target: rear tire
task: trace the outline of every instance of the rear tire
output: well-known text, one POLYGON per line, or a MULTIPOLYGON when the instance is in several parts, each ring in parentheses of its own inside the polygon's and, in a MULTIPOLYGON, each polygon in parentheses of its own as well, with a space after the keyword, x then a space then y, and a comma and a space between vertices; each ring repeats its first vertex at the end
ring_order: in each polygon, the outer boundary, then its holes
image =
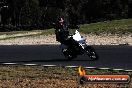
POLYGON ((97 60, 99 58, 93 47, 89 46, 88 46, 84 49, 86 50, 86 54, 93 60, 97 60))
POLYGON ((70 52, 66 49, 63 49, 62 51, 65 57, 69 60, 71 60, 77 57, 78 56, 70 52))

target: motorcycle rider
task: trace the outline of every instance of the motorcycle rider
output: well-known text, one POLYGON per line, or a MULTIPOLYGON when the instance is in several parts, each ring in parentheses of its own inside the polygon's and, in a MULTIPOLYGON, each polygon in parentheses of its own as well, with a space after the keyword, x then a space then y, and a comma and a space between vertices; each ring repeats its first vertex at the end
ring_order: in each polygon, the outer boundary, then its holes
POLYGON ((72 49, 75 48, 77 49, 78 45, 78 44, 71 36, 69 39, 69 34, 70 36, 68 29, 69 28, 73 28, 77 28, 79 27, 74 25, 74 26, 74 27, 73 26, 72 24, 71 26, 67 26, 67 25, 64 19, 63 18, 62 16, 61 18, 59 18, 55 24, 55 30, 56 28, 55 32, 56 36, 56 41, 60 42, 60 43, 65 45, 69 47, 68 48, 72 49))
POLYGON ((56 36, 56 41, 57 41, 63 44, 66 44, 66 40, 68 39, 69 33, 68 28, 64 19, 63 18, 62 16, 61 18, 59 18, 55 24, 55 30, 56 28, 55 32, 56 36))

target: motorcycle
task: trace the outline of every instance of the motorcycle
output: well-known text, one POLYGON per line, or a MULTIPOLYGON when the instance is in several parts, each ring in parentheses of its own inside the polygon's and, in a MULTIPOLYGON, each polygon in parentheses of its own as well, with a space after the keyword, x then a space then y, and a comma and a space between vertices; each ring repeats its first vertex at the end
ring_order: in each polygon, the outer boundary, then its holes
POLYGON ((74 59, 75 58, 79 55, 87 54, 90 58, 92 60, 97 60, 98 59, 98 55, 97 54, 92 46, 87 45, 86 38, 85 38, 82 36, 80 34, 78 30, 76 30, 74 34, 75 35, 72 35, 68 36, 68 42, 67 43, 69 44, 61 44, 62 53, 63 53, 66 58, 68 58, 68 60, 74 59))

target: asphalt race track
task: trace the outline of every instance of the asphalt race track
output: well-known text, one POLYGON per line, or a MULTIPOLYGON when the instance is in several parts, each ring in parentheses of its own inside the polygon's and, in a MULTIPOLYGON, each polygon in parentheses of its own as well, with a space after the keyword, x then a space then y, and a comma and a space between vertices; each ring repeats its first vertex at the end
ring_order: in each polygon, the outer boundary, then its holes
POLYGON ((9 63, 32 64, 49 65, 69 66, 75 66, 82 65, 82 66, 103 68, 106 67, 116 69, 131 69, 132 71, 132 46, 123 45, 107 46, 93 46, 98 54, 100 58, 98 59, 100 60, 92 61, 91 61, 89 57, 86 55, 79 56, 79 57, 74 59, 70 61, 69 61, 65 58, 61 52, 60 47, 57 45, 21 45, 14 45, 10 46, 6 45, 7 46, 4 45, 0 46, 0 63, 9 63))

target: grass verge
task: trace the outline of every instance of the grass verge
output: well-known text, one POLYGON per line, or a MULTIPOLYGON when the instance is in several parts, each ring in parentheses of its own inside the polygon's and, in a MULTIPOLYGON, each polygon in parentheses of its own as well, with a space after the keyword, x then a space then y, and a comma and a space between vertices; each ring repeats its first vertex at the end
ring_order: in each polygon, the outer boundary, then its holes
MULTIPOLYGON (((89 83, 82 85, 78 85, 77 82, 78 74, 78 70, 77 68, 73 68, 57 67, 50 67, 36 66, 32 66, 14 65, 0 65, 0 87, 3 88, 128 88, 130 85, 132 88, 132 82, 128 84, 107 84, 103 83, 99 84, 89 84, 89 83), (122 87, 123 86, 125 87, 122 87)), ((132 76, 132 72, 122 72, 118 71, 102 70, 91 69, 87 69, 86 72, 86 74, 130 74, 128 75, 132 76)))
MULTIPOLYGON (((108 21, 93 23, 80 25, 80 29, 79 31, 85 34, 89 34, 90 33, 100 35, 103 33, 104 34, 127 34, 132 33, 132 19, 124 19, 120 20, 116 20, 108 21)), ((31 36, 48 35, 56 34, 54 33, 55 29, 51 28, 53 29, 40 30, 26 31, 20 31, 4 32, 0 32, 0 38, 1 40, 5 39, 14 38, 22 37, 31 36)), ((73 29, 69 29, 70 33, 73 34, 75 30, 73 29)))
POLYGON ((20 31, 6 32, 0 32, 0 40, 4 40, 14 38, 26 37, 33 36, 46 35, 50 35, 54 34, 54 30, 53 29, 50 29, 46 30, 40 30, 26 31, 20 31))
POLYGON ((98 34, 102 33, 106 33, 119 34, 132 33, 132 19, 121 19, 123 20, 119 20, 107 21, 94 23, 81 25, 80 27, 80 31, 86 34, 89 33, 94 33, 98 34))

